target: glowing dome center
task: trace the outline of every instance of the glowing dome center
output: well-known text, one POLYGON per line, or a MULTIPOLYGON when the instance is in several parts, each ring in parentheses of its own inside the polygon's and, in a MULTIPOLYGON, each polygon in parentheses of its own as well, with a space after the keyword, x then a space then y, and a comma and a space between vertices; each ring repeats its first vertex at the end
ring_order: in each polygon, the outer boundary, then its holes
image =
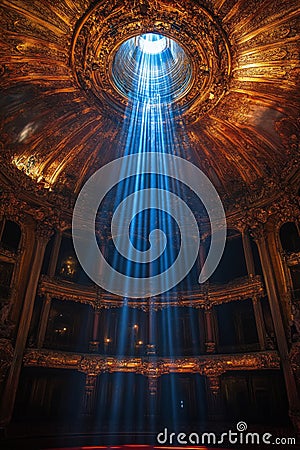
POLYGON ((139 49, 144 53, 149 54, 155 55, 161 53, 167 48, 167 44, 168 42, 166 37, 164 36, 152 33, 148 33, 139 37, 138 44, 139 49))
POLYGON ((115 53, 111 70, 112 80, 115 87, 120 92, 128 98, 137 100, 148 99, 155 102, 157 100, 162 103, 167 103, 176 100, 186 93, 191 86, 192 68, 190 59, 183 48, 177 42, 170 38, 156 33, 147 33, 130 38, 122 43, 115 53))

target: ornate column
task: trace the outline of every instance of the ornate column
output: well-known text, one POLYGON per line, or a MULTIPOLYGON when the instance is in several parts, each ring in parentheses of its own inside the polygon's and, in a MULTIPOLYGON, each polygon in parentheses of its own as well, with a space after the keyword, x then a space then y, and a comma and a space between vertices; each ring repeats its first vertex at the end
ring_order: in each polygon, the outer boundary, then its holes
POLYGON ((48 271, 48 275, 52 278, 55 274, 58 258, 60 248, 62 237, 62 233, 60 230, 55 236, 54 242, 50 258, 50 261, 48 271))
MULTIPOLYGON (((45 338, 48 320, 51 307, 51 298, 47 293, 44 298, 43 303, 38 332, 37 339, 37 347, 40 348, 43 346, 45 338)), ((58 258, 62 237, 62 233, 58 232, 55 236, 54 242, 50 258, 50 261, 48 269, 48 276, 52 277, 56 275, 55 274, 58 258)))
POLYGON ((216 342, 215 323, 215 319, 213 307, 209 304, 205 306, 204 314, 205 320, 205 344, 206 352, 209 353, 214 353, 216 349, 216 342))
POLYGON ((145 371, 143 374, 147 377, 148 381, 147 404, 146 410, 144 416, 146 420, 147 426, 147 430, 152 432, 156 431, 157 419, 157 400, 158 380, 159 374, 157 370, 156 362, 149 362, 145 371))
POLYGON ((270 306, 276 337, 283 372, 287 391, 287 395, 289 403, 289 412, 291 419, 299 430, 300 406, 296 383, 289 358, 289 352, 280 306, 279 298, 277 292, 274 274, 266 239, 265 230, 262 226, 254 231, 254 237, 257 244, 265 281, 266 289, 269 300, 270 306))
POLYGON ((260 348, 261 351, 265 350, 267 346, 266 344, 267 334, 266 332, 262 309, 261 302, 260 298, 255 296, 252 299, 253 308, 254 312, 258 336, 260 348))
POLYGON ((255 268, 252 250, 249 235, 247 230, 243 230, 242 234, 242 238, 244 253, 247 269, 248 275, 251 276, 255 275, 255 268))
POLYGON ((45 338, 48 321, 50 311, 51 307, 51 296, 48 294, 46 294, 43 299, 43 303, 39 326, 37 337, 37 348, 39 348, 43 347, 44 342, 45 338))
POLYGON ((5 338, 0 338, 0 387, 1 389, 4 382, 12 360, 13 356, 13 348, 10 340, 5 338))
POLYGON ((151 298, 149 299, 148 322, 148 343, 146 347, 146 353, 148 362, 146 372, 148 379, 147 411, 146 416, 149 429, 152 432, 156 430, 157 414, 157 386, 158 382, 157 377, 158 376, 157 369, 157 361, 155 357, 157 353, 156 342, 157 337, 156 334, 156 318, 155 316, 156 312, 154 308, 153 299, 151 298))
POLYGON ((82 405, 81 414, 85 416, 93 416, 95 412, 97 389, 96 391, 97 383, 97 377, 98 375, 94 373, 87 373, 86 375, 85 388, 84 392, 82 405))
POLYGON ((207 381, 207 396, 208 418, 209 421, 218 421, 222 419, 223 413, 221 394, 220 373, 217 372, 215 368, 210 370, 206 371, 207 381))
POLYGON ((146 352, 148 356, 155 356, 156 354, 156 338, 155 317, 155 313, 154 306, 152 298, 150 298, 149 301, 149 309, 148 318, 149 318, 148 322, 149 330, 148 343, 146 352))
MULTIPOLYGON (((264 320, 263 317, 263 313, 261 305, 260 298, 254 297, 252 300, 253 307, 255 318, 256 325, 260 347, 261 351, 266 349, 266 338, 267 334, 265 328, 264 320)), ((253 277, 255 274, 255 268, 252 250, 249 235, 247 230, 243 230, 242 235, 242 239, 243 245, 246 264, 249 277, 253 277)))
POLYGON ((33 311, 37 288, 44 256, 46 246, 52 234, 52 230, 47 226, 38 224, 36 231, 36 234, 34 246, 35 250, 32 259, 31 270, 27 286, 17 334, 12 362, 8 375, 6 384, 2 398, 0 414, 0 422, 1 426, 6 426, 10 421, 13 411, 16 393, 19 381, 23 358, 33 311))
POLYGON ((94 415, 95 411, 97 391, 97 376, 101 373, 101 369, 99 360, 92 356, 88 356, 81 360, 79 367, 79 371, 83 372, 86 375, 84 392, 83 394, 81 408, 81 415, 86 416, 90 416, 94 415))
POLYGON ((99 327, 100 321, 101 309, 100 309, 96 307, 93 311, 93 324, 92 335, 92 339, 89 343, 89 345, 90 351, 94 352, 98 352, 99 350, 99 343, 100 345, 99 338, 99 327))
POLYGON ((199 253, 199 260, 198 258, 199 264, 199 275, 204 265, 206 257, 206 253, 203 240, 202 242, 201 240, 200 244, 199 253))
POLYGON ((19 322, 23 305, 23 301, 26 291, 32 260, 33 260, 34 248, 32 244, 34 242, 35 236, 34 223, 27 217, 23 217, 21 229, 22 235, 17 257, 12 281, 13 289, 10 303, 11 307, 9 314, 9 317, 14 325, 13 335, 15 335, 17 331, 17 327, 19 322))

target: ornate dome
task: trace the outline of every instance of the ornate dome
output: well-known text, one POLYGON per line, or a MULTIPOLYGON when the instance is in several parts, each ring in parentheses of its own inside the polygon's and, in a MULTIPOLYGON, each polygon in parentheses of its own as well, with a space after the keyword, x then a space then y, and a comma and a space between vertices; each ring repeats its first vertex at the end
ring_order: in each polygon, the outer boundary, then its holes
POLYGON ((3 33, 1 41, 1 59, 2 177, 16 189, 27 189, 55 204, 62 194, 71 203, 85 180, 97 169, 117 157, 114 143, 118 138, 127 100, 113 80, 113 69, 118 63, 118 51, 124 42, 148 32, 158 33, 177 43, 191 66, 189 86, 176 101, 183 114, 183 122, 200 167, 215 185, 229 209, 247 194, 252 193, 252 200, 281 191, 289 184, 295 170, 298 151, 299 127, 298 113, 299 89, 297 85, 299 77, 299 2, 295 0, 287 2, 268 1, 231 1, 209 0, 180 2, 175 0, 90 2, 85 0, 25 2, 8 1, 2 4, 1 23, 3 33))

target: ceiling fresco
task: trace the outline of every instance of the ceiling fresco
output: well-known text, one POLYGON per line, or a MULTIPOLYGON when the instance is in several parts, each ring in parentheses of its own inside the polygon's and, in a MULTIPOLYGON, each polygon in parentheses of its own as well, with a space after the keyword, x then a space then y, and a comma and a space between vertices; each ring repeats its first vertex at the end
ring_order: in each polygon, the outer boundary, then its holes
POLYGON ((300 4, 298 0, 281 1, 275 0, 209 0, 180 2, 176 0, 97 1, 77 0, 2 0, 0 12, 1 30, 0 44, 1 116, 1 161, 3 181, 15 185, 15 189, 37 190, 52 195, 76 196, 86 179, 100 167, 119 156, 118 146, 127 99, 116 90, 111 80, 111 69, 113 57, 117 49, 126 39, 150 31, 158 32, 177 41, 185 50, 192 64, 193 77, 189 91, 177 101, 182 114, 181 126, 186 144, 196 156, 198 166, 209 176, 227 205, 246 193, 260 192, 267 187, 275 190, 288 185, 297 167, 300 129, 299 114, 299 76, 300 4))

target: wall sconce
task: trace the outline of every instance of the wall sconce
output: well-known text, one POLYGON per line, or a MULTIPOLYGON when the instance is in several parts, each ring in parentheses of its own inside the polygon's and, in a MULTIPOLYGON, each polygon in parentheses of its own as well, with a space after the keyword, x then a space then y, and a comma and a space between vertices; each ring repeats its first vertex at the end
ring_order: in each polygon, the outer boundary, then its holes
POLYGON ((73 256, 67 256, 62 262, 60 269, 60 275, 64 276, 65 278, 74 279, 77 273, 78 264, 76 260, 73 256))

